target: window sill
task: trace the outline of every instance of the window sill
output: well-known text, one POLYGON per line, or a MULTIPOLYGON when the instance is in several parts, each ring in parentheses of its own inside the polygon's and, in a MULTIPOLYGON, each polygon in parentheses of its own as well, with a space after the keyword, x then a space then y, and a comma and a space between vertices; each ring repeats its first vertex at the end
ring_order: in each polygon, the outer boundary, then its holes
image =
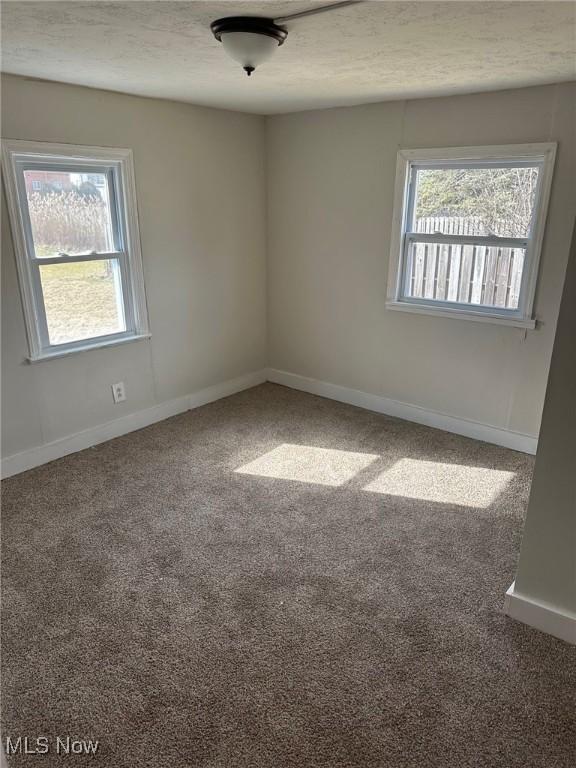
POLYGON ((152 338, 150 333, 141 333, 120 338, 116 338, 96 343, 87 342, 67 349, 57 350, 58 349, 43 352, 35 356, 29 356, 26 360, 30 363, 36 363, 48 360, 65 357, 82 352, 116 346, 124 344, 152 338))
POLYGON ((386 308, 391 310, 407 312, 418 314, 438 316, 448 318, 454 318, 493 324, 497 324, 528 329, 534 329, 536 326, 536 319, 525 319, 495 314, 448 308, 438 308, 430 306, 414 304, 408 302, 392 301, 386 301, 386 308))

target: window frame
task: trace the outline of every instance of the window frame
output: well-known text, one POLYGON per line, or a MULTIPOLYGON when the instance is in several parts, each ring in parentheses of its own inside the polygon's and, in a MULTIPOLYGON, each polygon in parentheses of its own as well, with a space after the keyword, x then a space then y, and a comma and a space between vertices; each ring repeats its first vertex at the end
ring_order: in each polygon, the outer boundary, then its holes
POLYGON ((150 337, 139 232, 133 156, 132 149, 84 146, 4 139, 2 143, 2 167, 28 341, 30 362, 64 356, 71 353, 129 342, 150 337), (114 250, 109 252, 36 257, 32 233, 23 171, 37 169, 64 170, 76 173, 104 173, 107 179, 114 250), (60 344, 50 344, 40 274, 40 265, 75 263, 87 261, 112 261, 117 263, 122 292, 122 301, 118 309, 123 313, 126 331, 102 335, 60 344))
POLYGON ((531 329, 536 325, 533 310, 541 252, 547 215, 557 144, 553 142, 524 144, 418 149, 399 149, 397 156, 396 175, 386 305, 387 309, 446 317, 453 317, 484 322, 497 323, 531 329), (492 164, 498 167, 516 167, 521 165, 540 166, 530 233, 524 238, 487 237, 456 235, 413 234, 407 230, 407 225, 413 218, 415 170, 431 167, 437 168, 486 167, 492 164), (431 299, 406 297, 403 286, 409 242, 419 239, 424 241, 458 244, 470 243, 506 247, 526 247, 518 307, 516 310, 431 299))

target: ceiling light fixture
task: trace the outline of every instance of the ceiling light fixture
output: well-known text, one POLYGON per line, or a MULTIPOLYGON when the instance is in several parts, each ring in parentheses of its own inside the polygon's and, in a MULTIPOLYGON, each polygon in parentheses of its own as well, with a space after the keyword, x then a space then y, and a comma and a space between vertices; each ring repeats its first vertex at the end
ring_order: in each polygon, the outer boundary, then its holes
POLYGON ((345 0, 345 1, 315 8, 275 19, 253 16, 240 16, 228 17, 216 20, 211 25, 211 29, 216 39, 221 43, 230 57, 241 64, 244 71, 249 77, 257 66, 272 56, 276 48, 284 43, 288 35, 288 31, 281 24, 307 16, 329 11, 363 2, 363 0, 345 0))

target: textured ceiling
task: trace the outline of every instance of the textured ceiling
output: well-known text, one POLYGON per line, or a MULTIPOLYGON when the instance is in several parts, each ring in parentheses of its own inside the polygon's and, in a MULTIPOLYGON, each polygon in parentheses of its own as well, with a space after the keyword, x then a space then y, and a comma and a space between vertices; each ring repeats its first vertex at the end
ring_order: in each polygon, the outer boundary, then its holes
POLYGON ((217 107, 267 114, 401 98, 490 90, 576 79, 576 4, 572 2, 391 2, 384 0, 369 2, 288 23, 289 39, 249 80, 211 36, 209 22, 224 15, 263 14, 274 17, 328 3, 303 0, 256 2, 158 2, 2 2, 2 70, 11 73, 217 107))

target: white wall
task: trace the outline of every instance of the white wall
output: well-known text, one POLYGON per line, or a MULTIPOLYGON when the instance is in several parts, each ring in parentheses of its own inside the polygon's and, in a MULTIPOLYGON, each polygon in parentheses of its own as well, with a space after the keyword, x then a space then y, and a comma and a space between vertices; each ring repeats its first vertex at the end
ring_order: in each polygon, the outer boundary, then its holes
POLYGON ((389 103, 276 116, 267 120, 268 214, 268 288, 269 366, 534 437, 538 432, 574 214, 575 145, 573 132, 576 83, 493 93, 389 103), (531 331, 458 319, 447 319, 385 310, 385 297, 397 148, 497 144, 558 140, 559 146, 536 302, 539 328, 531 331))
POLYGON ((9 138, 133 148, 134 156, 142 248, 152 339, 33 364, 26 363, 27 346, 12 245, 4 199, 2 205, 2 455, 9 456, 261 368, 265 365, 265 230, 264 119, 258 117, 9 76, 2 77, 2 136, 9 138), (122 380, 127 386, 128 402, 114 406, 109 384, 122 380))
POLYGON ((543 602, 572 617, 572 642, 576 643, 576 360, 575 349, 576 327, 576 228, 561 306, 546 395, 541 432, 514 592, 533 601, 543 602))

